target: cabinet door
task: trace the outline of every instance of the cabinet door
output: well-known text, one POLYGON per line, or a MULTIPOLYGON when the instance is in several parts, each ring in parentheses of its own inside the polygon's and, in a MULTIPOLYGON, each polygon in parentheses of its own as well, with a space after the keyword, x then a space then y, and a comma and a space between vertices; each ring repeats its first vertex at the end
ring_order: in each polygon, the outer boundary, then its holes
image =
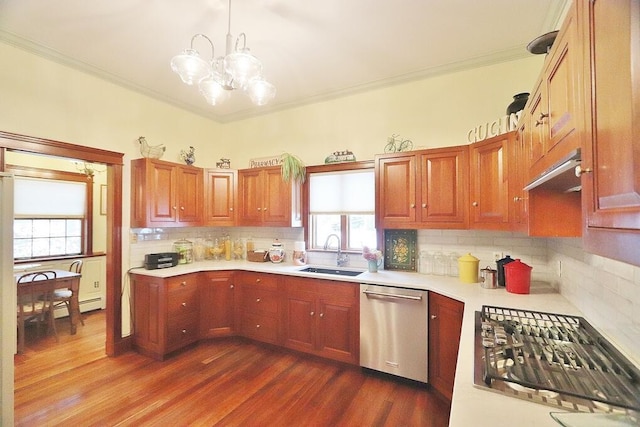
POLYGON ((432 225, 439 228, 468 228, 468 188, 469 184, 468 175, 469 167, 468 154, 469 150, 467 146, 453 148, 430 150, 424 154, 420 155, 420 187, 421 198, 419 202, 418 211, 420 215, 420 220, 423 225, 432 225))
POLYGON ((316 308, 316 298, 315 294, 298 290, 287 290, 284 320, 284 345, 290 348, 307 352, 313 352, 315 348, 316 336, 316 325, 319 314, 316 308))
POLYGON ((185 224, 196 225, 202 222, 203 192, 203 170, 199 168, 187 167, 177 167, 178 186, 177 197, 178 221, 185 224))
POLYGON ((512 230, 516 231, 527 232, 528 226, 528 198, 526 193, 523 189, 528 182, 529 156, 527 138, 531 136, 530 123, 525 121, 518 130, 513 144, 509 148, 509 194, 508 199, 511 206, 509 210, 511 216, 510 221, 512 225, 512 230))
POLYGON ((433 387, 450 400, 452 396, 461 330, 464 305, 460 302, 438 294, 429 292, 429 354, 428 381, 433 387))
POLYGON ((151 161, 146 164, 151 169, 147 174, 150 183, 145 194, 150 204, 150 222, 177 222, 177 183, 176 170, 174 166, 170 164, 160 163, 151 161))
POLYGON ((262 199, 263 185, 262 176, 259 169, 250 169, 246 170, 242 170, 238 172, 239 184, 239 195, 240 211, 238 219, 239 225, 261 225, 262 219, 262 199))
POLYGON ((376 165, 376 173, 377 185, 376 214, 379 229, 388 228, 407 227, 416 222, 416 159, 414 155, 405 156, 380 157, 376 165))
POLYGON ((355 364, 359 363, 359 317, 358 302, 351 299, 337 298, 331 295, 327 292, 322 292, 318 300, 318 310, 317 317, 318 327, 317 348, 320 356, 355 364))
POLYGON ((131 286, 133 293, 133 309, 134 329, 133 333, 134 345, 140 352, 157 358, 164 353, 166 337, 166 291, 163 279, 135 274, 131 276, 131 286))
POLYGON ((211 226, 231 226, 235 225, 236 211, 235 213, 236 197, 236 193, 237 171, 207 170, 205 178, 205 224, 211 226))
POLYGON ((200 337, 205 338, 234 335, 236 330, 235 323, 235 312, 236 308, 235 297, 235 286, 233 282, 233 273, 225 272, 207 272, 202 274, 202 278, 199 284, 200 312, 200 337))
POLYGON ((640 233, 640 130, 640 81, 636 75, 640 67, 640 2, 635 0, 613 2, 597 1, 588 2, 589 36, 591 47, 591 85, 586 86, 593 92, 587 92, 586 97, 592 100, 590 124, 587 128, 590 135, 584 148, 582 167, 594 172, 582 175, 583 193, 583 213, 586 220, 583 244, 587 251, 634 264, 640 266, 640 233))
POLYGON ((472 228, 484 229, 509 230, 508 181, 508 158, 507 149, 508 145, 513 143, 515 131, 480 142, 472 144, 471 149, 470 173, 471 177, 471 224, 472 228))
POLYGON ((270 168, 263 171, 263 186, 261 191, 263 203, 262 206, 262 224, 266 226, 291 226, 291 209, 292 209, 290 184, 283 181, 280 168, 270 168))
POLYGON ((545 101, 543 101, 542 85, 540 82, 538 86, 531 99, 531 100, 526 122, 527 126, 525 130, 525 140, 528 145, 530 165, 536 168, 532 173, 528 175, 527 180, 536 176, 544 169, 543 165, 537 166, 537 164, 543 157, 546 151, 546 145, 545 147, 547 125, 546 114, 543 110, 543 105, 545 105, 545 101))

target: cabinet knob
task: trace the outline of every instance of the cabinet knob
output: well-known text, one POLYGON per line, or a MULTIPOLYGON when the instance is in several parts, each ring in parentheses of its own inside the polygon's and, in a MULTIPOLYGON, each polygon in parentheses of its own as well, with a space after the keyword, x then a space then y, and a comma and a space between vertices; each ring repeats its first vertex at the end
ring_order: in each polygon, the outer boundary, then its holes
POLYGON ((259 211, 263 210, 259 207, 256 209, 259 211))
POLYGON ((174 210, 177 210, 177 207, 176 206, 172 206, 173 211, 174 210))
POLYGON ((260 303, 261 301, 261 299, 260 298, 256 298, 256 303, 260 303))
POLYGON ((264 206, 263 211, 267 211, 267 208, 265 207, 264 206))
POLYGON ((260 328, 260 324, 257 324, 256 327, 256 329, 259 329, 260 328))
POLYGON ((184 281, 183 280, 180 284, 180 286, 185 287, 186 286, 186 282, 184 281))
POLYGON ((311 311, 310 314, 310 316, 314 316, 314 311, 311 311))
POLYGON ((230 289, 233 289, 234 287, 234 285, 232 284, 230 284, 230 289))
POLYGON ((513 199, 514 202, 518 202, 523 200, 523 198, 517 196, 516 195, 513 199))
POLYGON ((182 302, 181 306, 182 305, 184 307, 188 306, 187 305, 186 302, 182 302))
POLYGON ((574 171, 576 177, 581 177, 582 174, 591 173, 593 169, 589 168, 583 168, 579 165, 577 166, 576 166, 574 171))
POLYGON ((415 208, 417 206, 415 204, 411 204, 410 206, 411 208, 415 208))
POLYGON ((322 319, 324 317, 324 313, 320 313, 319 317, 320 316, 322 319))
POLYGON ((539 118, 534 122, 535 127, 541 126, 541 125, 545 123, 542 121, 550 115, 545 113, 540 113, 539 118))
POLYGON ((183 335, 187 333, 187 330, 186 329, 182 329, 181 332, 183 335))
POLYGON ((434 320, 438 317, 436 315, 432 315, 429 317, 433 320, 434 320))
POLYGON ((472 204, 472 206, 477 207, 478 206, 478 202, 474 201, 472 204))
POLYGON ((257 280, 256 278, 256 283, 260 283, 261 281, 261 280, 259 277, 257 280))
POLYGON ((424 202, 422 205, 422 208, 426 208, 427 206, 426 202, 425 204, 424 202))
POLYGON ((185 209, 182 205, 180 208, 181 211, 184 211, 185 209))
POLYGON ((232 206, 230 209, 229 207, 229 211, 233 212, 232 211, 234 210, 232 206))

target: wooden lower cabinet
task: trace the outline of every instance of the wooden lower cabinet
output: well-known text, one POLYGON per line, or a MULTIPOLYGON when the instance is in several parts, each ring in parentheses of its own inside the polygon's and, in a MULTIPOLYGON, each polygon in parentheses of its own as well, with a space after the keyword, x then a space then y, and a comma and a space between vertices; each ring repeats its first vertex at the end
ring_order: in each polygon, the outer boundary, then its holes
POLYGON ((199 337, 199 328, 198 273, 170 277, 166 279, 142 275, 131 274, 131 281, 133 293, 134 321, 134 347, 141 353, 152 357, 161 360, 169 353, 197 341, 199 337))
POLYGON ((284 289, 283 330, 285 347, 344 362, 355 364, 359 364, 359 314, 358 285, 351 283, 323 280, 286 277, 284 281, 284 289))
POLYGON ((435 293, 429 292, 429 344, 428 348, 429 352, 428 380, 432 387, 449 399, 452 397, 456 366, 462 323, 464 304, 456 300, 435 293))
POLYGON ((238 294, 238 313, 240 320, 240 335, 263 342, 274 344, 280 344, 279 324, 280 314, 280 283, 281 279, 278 275, 249 272, 239 272, 236 279, 238 294))
POLYGON ((212 338, 226 336, 232 336, 236 334, 236 296, 234 280, 234 273, 226 271, 212 271, 200 273, 199 290, 200 314, 200 338, 212 338))

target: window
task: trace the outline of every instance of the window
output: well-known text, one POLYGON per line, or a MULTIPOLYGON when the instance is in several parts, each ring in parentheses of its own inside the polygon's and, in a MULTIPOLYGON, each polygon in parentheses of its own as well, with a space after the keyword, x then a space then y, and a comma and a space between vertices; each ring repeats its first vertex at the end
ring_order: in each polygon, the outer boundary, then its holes
POLYGON ((22 169, 16 166, 12 171, 15 175, 14 200, 14 258, 18 260, 61 257, 83 254, 88 245, 85 230, 92 225, 89 214, 91 203, 93 182, 86 175, 59 171, 47 171, 30 168, 22 169))
POLYGON ((321 172, 309 172, 309 247, 316 250, 323 249, 326 243, 328 249, 336 250, 339 241, 342 250, 361 251, 363 246, 376 247, 375 212, 375 188, 374 173, 372 168, 363 169, 340 170, 321 172), (339 240, 331 236, 333 235, 339 236, 339 240))

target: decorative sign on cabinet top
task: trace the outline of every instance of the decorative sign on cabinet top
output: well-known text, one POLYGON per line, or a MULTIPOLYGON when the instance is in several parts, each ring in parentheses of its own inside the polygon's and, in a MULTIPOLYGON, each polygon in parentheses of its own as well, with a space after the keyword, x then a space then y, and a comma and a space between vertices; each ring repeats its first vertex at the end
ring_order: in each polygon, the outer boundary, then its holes
POLYGON ((521 110, 516 113, 504 116, 491 122, 492 123, 487 122, 479 125, 468 131, 467 136, 467 141, 470 143, 478 142, 483 140, 515 130, 517 126, 522 110, 521 110))

